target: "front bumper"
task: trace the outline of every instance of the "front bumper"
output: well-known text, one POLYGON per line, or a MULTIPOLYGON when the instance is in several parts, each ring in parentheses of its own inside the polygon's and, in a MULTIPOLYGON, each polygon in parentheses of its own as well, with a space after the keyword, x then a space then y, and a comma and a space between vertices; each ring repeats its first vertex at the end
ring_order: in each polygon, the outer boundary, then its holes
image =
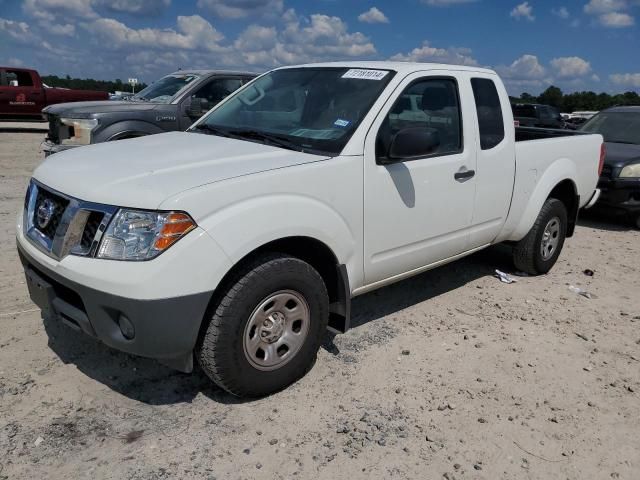
POLYGON ((68 279, 39 263, 18 242, 18 251, 24 270, 31 299, 40 308, 45 316, 62 322, 77 331, 81 331, 113 348, 132 354, 156 359, 180 371, 189 372, 193 369, 192 353, 212 292, 206 292, 178 297, 146 300, 123 297, 94 289, 68 279), (121 325, 127 325, 124 331, 121 325))
POLYGON ((79 147, 81 145, 63 145, 54 143, 47 139, 45 139, 41 144, 41 149, 44 153, 45 157, 47 157, 51 155, 62 151, 79 147))
POLYGON ((601 178, 598 187, 603 191, 597 204, 600 206, 624 211, 633 214, 640 213, 640 179, 633 178, 625 179, 619 178, 611 179, 601 178))

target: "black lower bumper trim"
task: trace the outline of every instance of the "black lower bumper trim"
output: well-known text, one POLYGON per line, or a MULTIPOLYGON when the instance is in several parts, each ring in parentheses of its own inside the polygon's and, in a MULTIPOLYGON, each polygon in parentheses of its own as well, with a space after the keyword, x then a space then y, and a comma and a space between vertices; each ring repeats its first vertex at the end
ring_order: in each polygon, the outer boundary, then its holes
POLYGON ((24 269, 31 298, 42 310, 45 315, 59 320, 74 329, 80 330, 113 348, 132 354, 157 359, 162 363, 188 373, 193 367, 192 354, 212 293, 208 292, 178 297, 149 300, 132 299, 102 292, 71 281, 63 277, 38 263, 18 245, 18 250, 24 269), (119 319, 122 314, 134 325, 135 335, 131 340, 124 337, 119 325, 119 319))
POLYGON ((598 206, 611 208, 625 211, 631 213, 635 213, 640 212, 640 179, 601 179, 598 186, 602 191, 600 198, 597 203, 598 206))

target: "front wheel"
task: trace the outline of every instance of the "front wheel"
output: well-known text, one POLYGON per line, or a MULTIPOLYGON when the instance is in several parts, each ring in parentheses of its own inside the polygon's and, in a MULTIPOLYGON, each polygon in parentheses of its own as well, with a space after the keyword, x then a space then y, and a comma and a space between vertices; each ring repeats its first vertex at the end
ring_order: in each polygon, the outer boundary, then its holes
POLYGON ((545 202, 533 226, 527 235, 515 245, 513 253, 514 263, 517 269, 532 275, 546 274, 555 264, 563 247, 567 232, 568 216, 564 203, 557 199, 549 198, 545 202))
POLYGON ((213 314, 196 350, 197 359, 205 372, 218 386, 237 396, 263 396, 281 390, 303 376, 314 362, 328 321, 328 294, 322 278, 312 266, 297 258, 277 253, 262 256, 239 270, 229 283, 213 314))

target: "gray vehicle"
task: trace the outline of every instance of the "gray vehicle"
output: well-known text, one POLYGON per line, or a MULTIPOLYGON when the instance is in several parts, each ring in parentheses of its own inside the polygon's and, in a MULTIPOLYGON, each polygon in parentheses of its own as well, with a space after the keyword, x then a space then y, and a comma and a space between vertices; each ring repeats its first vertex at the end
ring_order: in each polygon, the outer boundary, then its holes
POLYGON ((101 101, 66 103, 53 105, 42 110, 49 122, 49 132, 42 146, 45 156, 67 149, 85 145, 137 137, 172 131, 184 131, 196 120, 232 92, 254 78, 257 74, 246 72, 203 70, 181 70, 160 79, 127 100, 121 101, 101 101))

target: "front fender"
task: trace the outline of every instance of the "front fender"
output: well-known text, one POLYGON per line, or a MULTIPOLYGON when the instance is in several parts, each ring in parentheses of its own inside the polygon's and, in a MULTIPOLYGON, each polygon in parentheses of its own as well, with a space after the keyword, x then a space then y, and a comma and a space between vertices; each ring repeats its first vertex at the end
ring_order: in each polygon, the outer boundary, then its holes
POLYGON ((335 209, 315 198, 297 194, 265 194, 231 204, 198 221, 199 225, 211 235, 233 262, 237 262, 256 249, 275 240, 291 237, 310 237, 323 243, 330 248, 340 263, 346 264, 350 277, 355 274, 355 265, 356 239, 347 222, 335 209))
POLYGON ((99 143, 119 139, 119 137, 123 135, 141 136, 162 133, 165 131, 152 123, 139 120, 125 120, 107 126, 96 133, 92 143, 99 143))
POLYGON ((509 215, 519 220, 514 223, 513 229, 504 240, 518 241, 525 237, 533 226, 545 201, 554 188, 563 181, 570 180, 575 185, 574 179, 577 178, 577 168, 574 162, 566 158, 562 158, 557 160, 546 169, 539 178, 534 179, 534 184, 528 199, 526 197, 522 198, 528 192, 526 188, 521 191, 514 192, 513 211, 509 215), (520 216, 517 212, 518 210, 523 211, 520 216))

